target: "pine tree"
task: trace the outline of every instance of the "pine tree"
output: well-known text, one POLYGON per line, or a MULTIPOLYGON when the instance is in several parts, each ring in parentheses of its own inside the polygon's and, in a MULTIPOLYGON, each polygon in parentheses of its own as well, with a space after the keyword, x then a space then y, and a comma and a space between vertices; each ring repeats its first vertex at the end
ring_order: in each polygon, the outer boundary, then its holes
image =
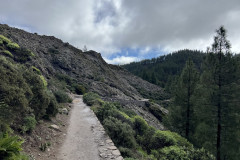
POLYGON ((239 124, 239 104, 237 100, 238 94, 239 93, 238 88, 239 88, 238 81, 237 73, 238 67, 236 61, 233 57, 230 51, 230 44, 226 37, 226 31, 224 27, 220 27, 217 31, 217 35, 214 37, 214 41, 211 52, 209 52, 205 61, 203 74, 201 76, 201 82, 198 89, 198 95, 195 96, 200 98, 198 98, 198 107, 196 111, 198 118, 198 125, 195 133, 198 143, 208 149, 212 152, 216 154, 217 160, 226 159, 235 159, 237 156, 232 153, 240 151, 236 151, 240 147, 232 147, 236 145, 232 144, 232 142, 240 144, 238 140, 233 136, 239 132, 238 122, 239 124))
POLYGON ((192 99, 198 79, 199 78, 198 73, 192 60, 188 59, 182 72, 180 77, 179 78, 178 83, 176 87, 175 95, 174 106, 171 107, 170 120, 172 124, 173 128, 177 129, 176 131, 187 138, 188 140, 190 137, 190 133, 194 132, 193 131, 193 103, 192 99))
POLYGON ((156 84, 157 84, 157 82, 156 77, 154 72, 152 72, 151 77, 151 83, 156 84))

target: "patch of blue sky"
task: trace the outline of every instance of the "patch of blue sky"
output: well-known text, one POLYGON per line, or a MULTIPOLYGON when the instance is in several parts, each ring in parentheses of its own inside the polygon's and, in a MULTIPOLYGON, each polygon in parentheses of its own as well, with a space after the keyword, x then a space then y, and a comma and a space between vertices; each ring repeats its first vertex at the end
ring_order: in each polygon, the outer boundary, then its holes
POLYGON ((2 18, 1 16, 0 21, 1 24, 6 24, 11 27, 13 27, 24 30, 25 31, 32 33, 37 32, 35 28, 34 30, 34 27, 24 24, 18 24, 20 23, 17 24, 12 20, 6 18, 2 18))
POLYGON ((159 56, 167 54, 167 53, 162 50, 158 48, 147 48, 146 50, 146 47, 141 47, 137 48, 122 48, 120 51, 120 52, 115 53, 110 56, 109 59, 113 59, 117 57, 123 56, 128 57, 136 57, 141 60, 145 59, 149 59, 159 57, 159 56))

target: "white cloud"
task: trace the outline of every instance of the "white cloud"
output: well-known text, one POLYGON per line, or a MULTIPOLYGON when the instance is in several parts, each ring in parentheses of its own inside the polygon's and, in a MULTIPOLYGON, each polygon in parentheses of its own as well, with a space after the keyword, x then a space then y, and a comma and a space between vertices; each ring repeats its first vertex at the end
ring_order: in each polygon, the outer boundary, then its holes
POLYGON ((103 56, 107 58, 112 57, 124 48, 137 49, 142 49, 139 53, 139 57, 148 55, 152 49, 157 48, 164 51, 169 52, 184 48, 205 50, 206 46, 210 46, 213 40, 214 30, 218 28, 220 25, 224 25, 229 32, 229 40, 232 42, 232 51, 240 52, 240 1, 238 0, 204 0, 200 1, 186 0, 179 1, 167 0, 155 1, 157 0, 89 0, 73 0, 69 1, 63 0, 20 0, 12 0, 10 4, 8 1, 2 1, 0 7, 0 22, 5 22, 13 26, 17 26, 21 28, 25 28, 33 32, 37 32, 41 34, 53 35, 80 48, 85 45, 90 49, 101 52, 103 56))
POLYGON ((140 59, 137 57, 131 57, 123 56, 120 56, 116 57, 110 60, 111 59, 104 58, 105 61, 110 64, 117 64, 121 65, 130 63, 135 61, 139 61, 140 59))

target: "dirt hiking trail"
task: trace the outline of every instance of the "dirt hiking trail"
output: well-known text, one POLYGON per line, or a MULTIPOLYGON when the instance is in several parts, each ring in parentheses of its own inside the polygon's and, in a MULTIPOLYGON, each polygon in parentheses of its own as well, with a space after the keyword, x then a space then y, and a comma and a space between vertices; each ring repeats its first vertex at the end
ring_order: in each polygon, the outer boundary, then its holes
POLYGON ((70 114, 71 115, 66 137, 66 138, 58 153, 57 159, 62 160, 102 160, 107 159, 105 160, 112 159, 121 160, 123 159, 118 149, 116 148, 111 140, 105 133, 104 129, 91 109, 83 103, 82 96, 75 95, 73 102, 73 108, 70 114))

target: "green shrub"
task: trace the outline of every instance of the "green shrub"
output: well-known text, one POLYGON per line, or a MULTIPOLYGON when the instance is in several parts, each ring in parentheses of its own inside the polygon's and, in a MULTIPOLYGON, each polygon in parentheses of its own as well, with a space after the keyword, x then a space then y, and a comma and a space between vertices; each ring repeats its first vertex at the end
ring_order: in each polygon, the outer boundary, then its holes
POLYGON ((66 94, 67 93, 61 90, 57 90, 59 91, 54 92, 54 94, 58 103, 71 103, 72 101, 72 99, 66 94))
POLYGON ((85 94, 86 90, 84 86, 77 84, 73 87, 75 88, 75 93, 81 95, 85 94))
POLYGON ((35 121, 35 116, 28 116, 24 118, 24 125, 22 127, 22 131, 23 133, 28 132, 32 132, 32 131, 35 127, 37 123, 36 119, 35 121))
POLYGON ((103 125, 106 130, 106 131, 116 145, 119 146, 130 148, 135 148, 137 144, 136 143, 134 136, 135 134, 133 130, 130 125, 126 123, 122 123, 121 121, 117 119, 112 117, 108 117, 103 121, 103 125))
POLYGON ((119 110, 124 113, 130 117, 133 117, 137 115, 134 111, 130 109, 124 108, 120 105, 119 104, 115 104, 118 110, 119 110))
POLYGON ((57 49, 53 48, 49 48, 48 51, 48 53, 53 54, 60 54, 60 53, 57 49))
POLYGON ((39 75, 40 78, 44 86, 44 88, 47 88, 48 83, 47 82, 43 75, 39 75))
POLYGON ((118 114, 118 110, 117 112, 115 105, 112 103, 105 103, 100 107, 98 108, 96 114, 98 118, 100 121, 105 121, 103 120, 109 117, 109 116, 116 117, 116 114, 118 114))
POLYGON ((1 38, 0 40, 0 45, 2 45, 3 44, 3 40, 1 38))
POLYGON ((156 130, 156 129, 150 126, 149 126, 147 130, 146 130, 144 135, 142 136, 137 136, 137 140, 140 145, 141 145, 144 150, 146 150, 150 155, 152 148, 152 144, 150 143, 154 140, 152 140, 155 134, 156 130))
POLYGON ((21 138, 17 136, 9 136, 6 132, 5 134, 1 133, 0 136, 0 155, 1 159, 6 160, 14 160, 21 159, 19 160, 26 159, 26 157, 24 158, 25 157, 21 155, 20 151, 22 151, 21 144, 22 146, 23 140, 19 139, 21 138))
POLYGON ((204 149, 203 148, 201 149, 195 149, 193 147, 190 151, 188 150, 189 151, 189 155, 190 159, 199 160, 215 160, 215 157, 204 149))
POLYGON ((66 82, 66 84, 69 84, 73 83, 73 79, 72 78, 65 74, 62 74, 58 73, 57 72, 56 77, 58 80, 66 82))
POLYGON ((4 54, 8 56, 13 58, 13 54, 9 51, 7 50, 2 51, 4 54))
POLYGON ((164 113, 162 112, 160 108, 153 104, 150 104, 149 108, 148 108, 151 113, 160 121, 162 121, 163 117, 164 117, 164 113))
POLYGON ((16 50, 20 48, 20 46, 16 43, 10 42, 12 43, 8 43, 7 46, 8 48, 12 50, 16 50))
MULTIPOLYGON (((135 153, 135 151, 131 149, 122 147, 120 147, 118 148, 121 153, 122 156, 125 157, 134 157, 135 155, 134 151, 135 153)), ((130 160, 132 158, 126 158, 130 160)), ((125 160, 127 159, 125 158, 124 158, 125 160)))
POLYGON ((158 130, 158 132, 157 130, 153 136, 151 143, 151 149, 157 149, 170 146, 178 144, 177 143, 177 142, 172 133, 173 132, 167 131, 162 131, 158 130))
POLYGON ((57 114, 58 110, 59 107, 56 99, 52 92, 48 92, 48 96, 50 97, 50 102, 46 110, 46 114, 45 118, 48 119, 49 119, 50 116, 55 116, 57 114))
POLYGON ((148 124, 147 123, 143 118, 139 116, 135 116, 134 119, 134 124, 133 122, 134 127, 134 131, 135 130, 137 135, 142 135, 140 136, 144 135, 148 128, 148 124))
POLYGON ((83 97, 83 102, 90 106, 92 106, 96 100, 100 98, 98 94, 91 92, 84 94, 83 97))
POLYGON ((32 68, 34 72, 35 72, 39 75, 41 75, 41 71, 37 68, 33 66, 30 68, 32 68))
POLYGON ((183 146, 188 148, 192 148, 193 146, 187 139, 181 136, 175 132, 171 132, 172 136, 176 139, 178 147, 179 146, 183 146))
POLYGON ((159 152, 155 153, 157 152, 153 152, 153 155, 157 158, 163 160, 192 160, 189 157, 188 153, 181 147, 177 146, 168 146, 170 147, 165 147, 162 149, 157 151, 159 152))
POLYGON ((7 43, 11 43, 11 40, 10 40, 4 36, 2 35, 0 35, 0 40, 4 43, 9 44, 7 43))
POLYGON ((15 56, 16 54, 15 60, 19 62, 23 62, 23 63, 28 61, 32 58, 31 57, 35 56, 31 51, 25 48, 20 48, 16 50, 15 53, 16 53, 15 56))
POLYGON ((21 117, 20 115, 24 114, 28 109, 29 111, 29 103, 28 98, 30 99, 32 96, 32 92, 30 87, 27 83, 25 79, 22 74, 21 67, 23 67, 12 63, 3 56, 0 56, 0 97, 0 101, 4 103, 4 107, 0 107, 0 120, 5 122, 5 120, 7 124, 9 124, 17 119, 18 119, 15 124, 19 124, 21 121, 21 117))
POLYGON ((165 160, 215 160, 215 157, 207 152, 203 149, 194 149, 193 147, 189 148, 174 145, 174 146, 165 147, 161 149, 157 150, 152 150, 152 154, 158 159, 165 160))
POLYGON ((33 94, 32 97, 29 98, 29 107, 32 109, 36 119, 38 120, 43 117, 46 113, 46 109, 48 106, 50 102, 50 97, 48 96, 46 87, 45 87, 43 82, 37 74, 32 71, 34 70, 28 69, 28 71, 27 69, 23 75, 26 81, 31 88, 32 94, 33 94))

